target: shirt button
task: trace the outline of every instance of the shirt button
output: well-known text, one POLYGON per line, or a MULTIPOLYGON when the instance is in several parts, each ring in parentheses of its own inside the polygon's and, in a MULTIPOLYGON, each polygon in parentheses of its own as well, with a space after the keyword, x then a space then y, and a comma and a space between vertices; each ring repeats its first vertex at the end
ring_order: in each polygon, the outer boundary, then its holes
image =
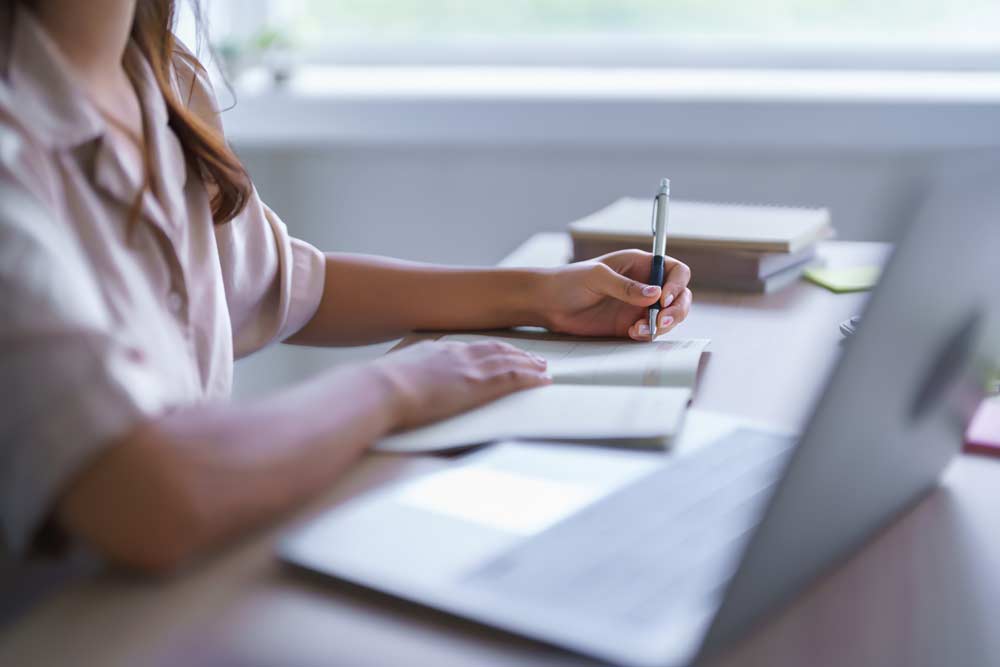
POLYGON ((172 313, 176 315, 180 313, 183 305, 183 297, 176 291, 170 291, 167 296, 166 303, 167 307, 172 313))

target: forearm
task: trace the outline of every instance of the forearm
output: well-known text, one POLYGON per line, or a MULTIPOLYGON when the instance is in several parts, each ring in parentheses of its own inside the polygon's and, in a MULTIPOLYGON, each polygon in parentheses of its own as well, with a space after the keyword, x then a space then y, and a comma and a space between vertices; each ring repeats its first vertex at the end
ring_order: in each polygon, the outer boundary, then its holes
POLYGON ((259 522, 272 518, 316 494, 337 477, 369 444, 392 428, 394 415, 386 383, 372 367, 344 369, 253 404, 205 406, 182 411, 145 426, 108 451, 74 481, 58 506, 58 515, 64 526, 88 540, 112 559, 150 571, 168 569, 189 557, 259 522))
POLYGON ((327 259, 324 297, 313 319, 287 342, 311 345, 342 345, 366 343, 394 338, 415 330, 471 330, 542 324, 539 305, 535 300, 544 271, 524 269, 467 268, 437 266, 363 255, 329 254, 327 259))

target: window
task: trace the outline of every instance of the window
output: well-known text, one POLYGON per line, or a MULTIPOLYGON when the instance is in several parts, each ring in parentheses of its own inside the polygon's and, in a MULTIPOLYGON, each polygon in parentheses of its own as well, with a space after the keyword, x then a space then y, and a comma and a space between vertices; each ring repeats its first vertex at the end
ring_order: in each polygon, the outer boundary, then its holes
POLYGON ((309 60, 336 63, 365 64, 616 65, 881 67, 997 69, 1000 62, 1000 0, 733 0, 481 0, 216 0, 216 4, 230 4, 230 17, 253 15, 256 20, 252 27, 243 26, 243 38, 266 45, 283 44, 309 60))

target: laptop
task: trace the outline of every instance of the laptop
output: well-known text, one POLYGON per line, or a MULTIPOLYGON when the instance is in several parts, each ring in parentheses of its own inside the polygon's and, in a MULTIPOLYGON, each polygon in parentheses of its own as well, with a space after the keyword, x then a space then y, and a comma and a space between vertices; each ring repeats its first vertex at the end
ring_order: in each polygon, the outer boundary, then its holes
POLYGON ((381 488, 317 516, 291 531, 278 547, 283 561, 614 663, 642 667, 686 665, 733 641, 817 576, 854 552, 880 529, 937 485, 941 472, 960 448, 963 420, 981 384, 974 371, 985 355, 1000 355, 1000 300, 996 277, 1000 245, 1000 159, 992 156, 946 163, 871 296, 856 334, 845 341, 843 353, 802 435, 794 436, 722 416, 689 418, 685 433, 698 430, 703 441, 669 456, 617 450, 536 443, 506 443, 470 454, 428 475, 381 488))

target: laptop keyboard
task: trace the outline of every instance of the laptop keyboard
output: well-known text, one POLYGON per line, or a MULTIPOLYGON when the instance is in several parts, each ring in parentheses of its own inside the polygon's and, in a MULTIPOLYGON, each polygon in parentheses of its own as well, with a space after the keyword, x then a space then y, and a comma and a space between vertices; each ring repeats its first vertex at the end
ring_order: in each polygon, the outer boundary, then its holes
POLYGON ((742 429, 671 463, 639 479, 524 542, 469 574, 468 582, 514 597, 537 599, 549 606, 559 606, 631 625, 643 624, 667 614, 674 603, 718 594, 735 569, 745 543, 794 444, 794 438, 742 429))

